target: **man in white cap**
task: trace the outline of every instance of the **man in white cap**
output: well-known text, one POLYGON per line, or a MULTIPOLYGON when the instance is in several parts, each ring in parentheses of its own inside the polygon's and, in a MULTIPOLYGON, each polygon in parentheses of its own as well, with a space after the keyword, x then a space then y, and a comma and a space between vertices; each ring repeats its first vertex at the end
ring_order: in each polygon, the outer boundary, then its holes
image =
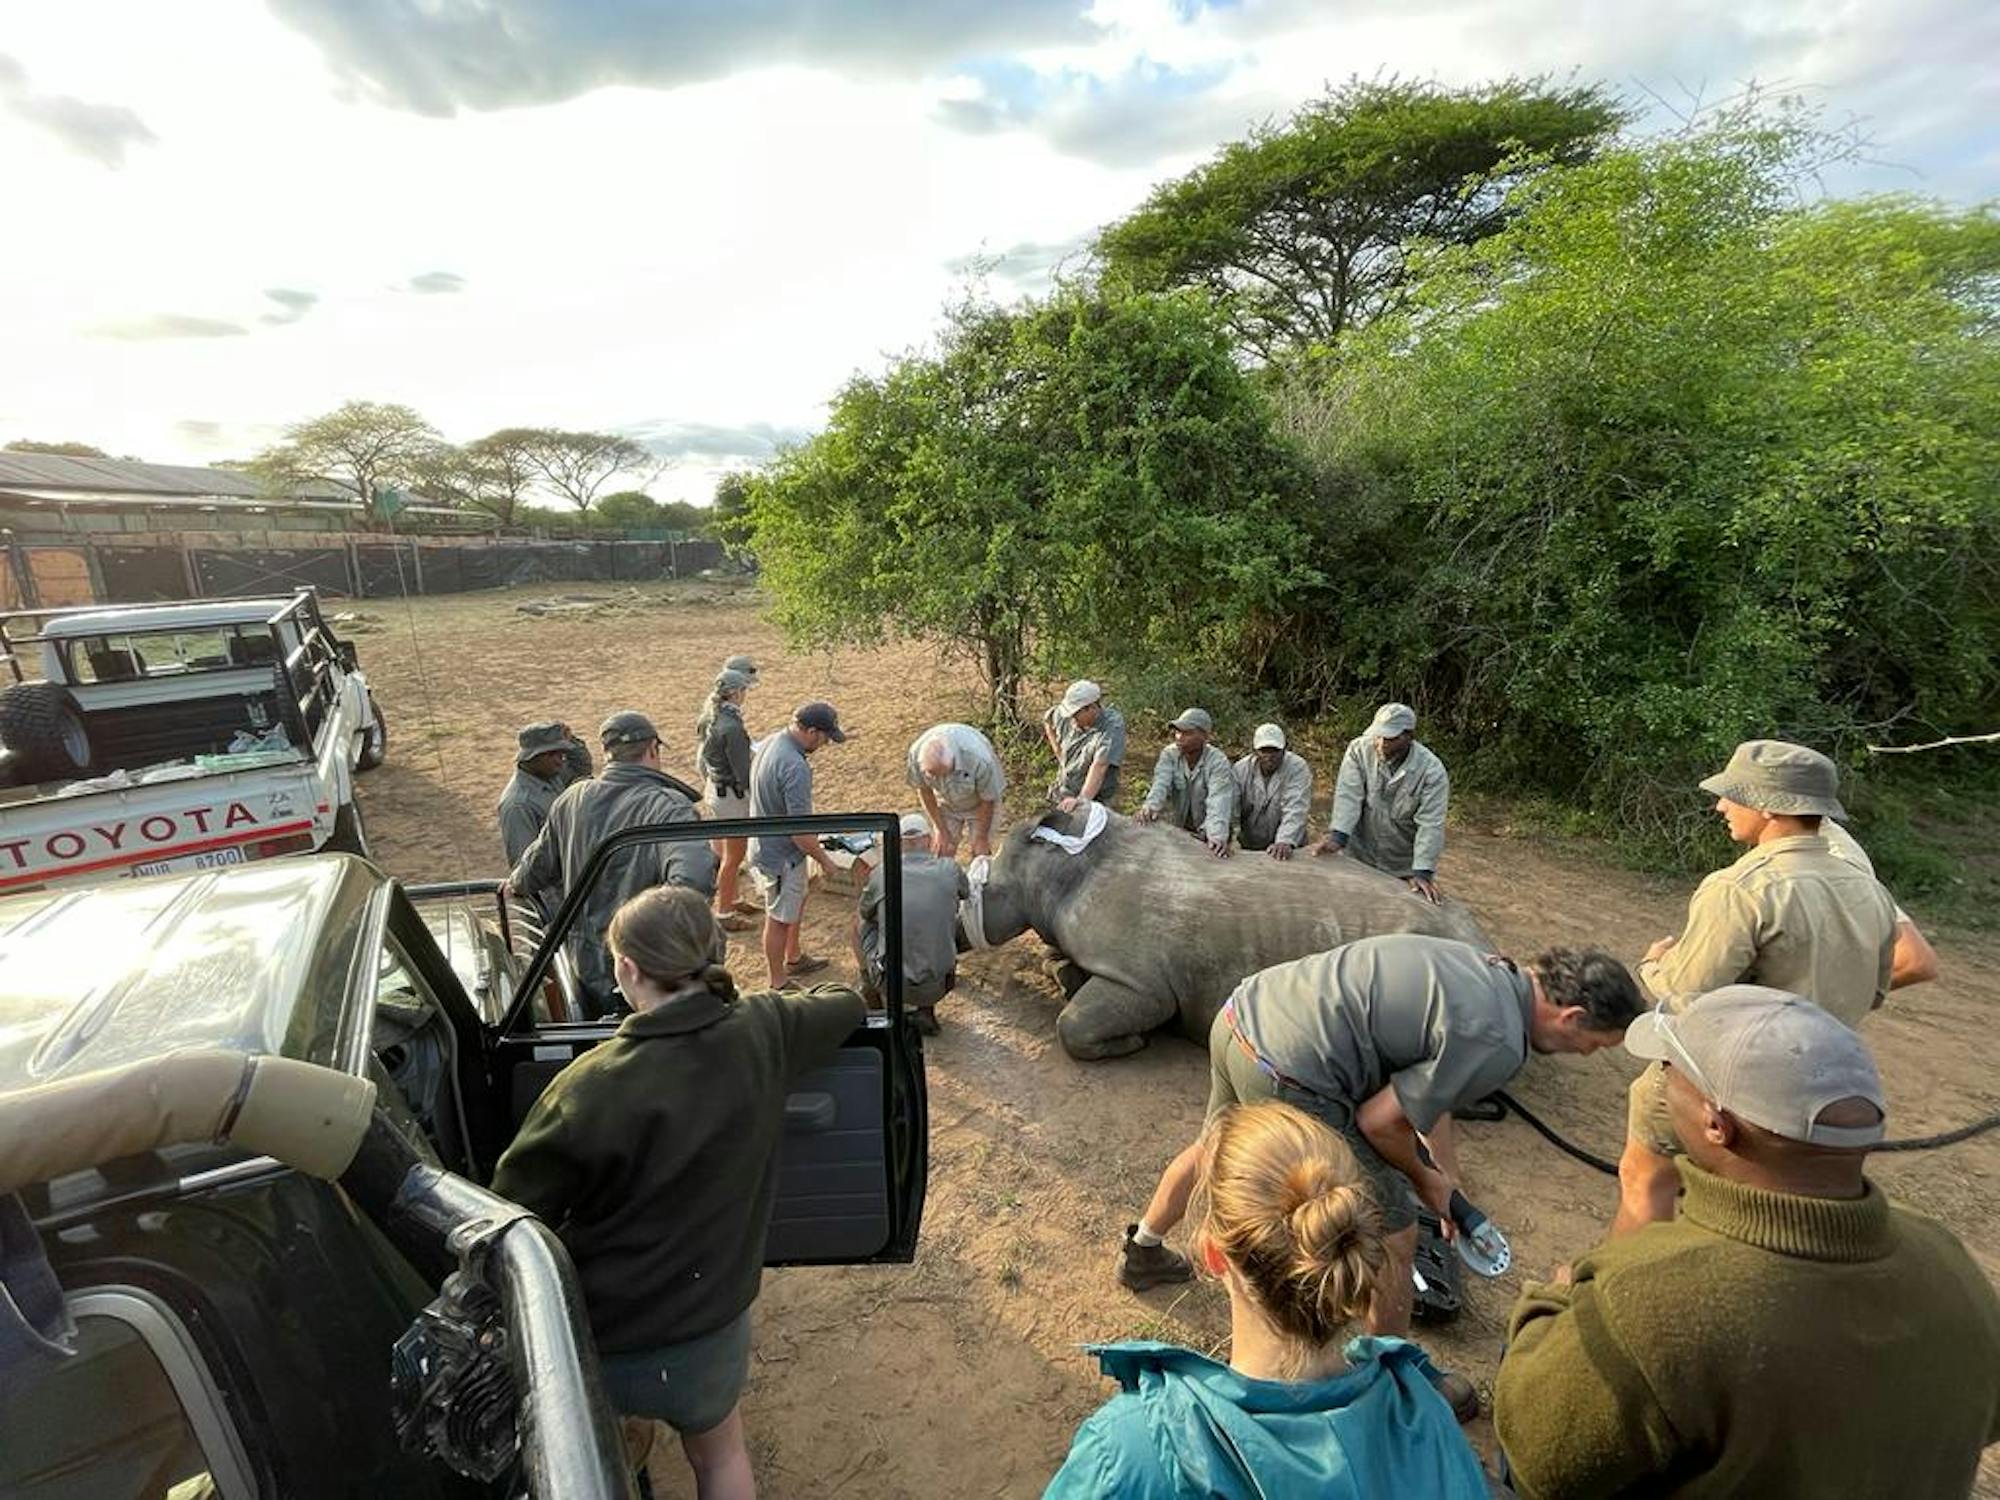
POLYGON ((1735 984, 1698 997, 1683 1012, 1653 1011, 1628 1028, 1627 1050, 1665 1069, 1667 1112, 1681 1147, 1682 1206, 1678 1218, 1605 1243, 1521 1295, 1495 1386, 1495 1427, 1515 1492, 1539 1500, 1610 1495, 1961 1498, 1974 1488, 1983 1447, 2000 1439, 2000 1300, 1977 1263, 1941 1224, 1892 1204, 1865 1174, 1866 1155, 1885 1135, 1884 1091, 1862 1039, 1817 1003, 1768 987, 1735 984))
POLYGON ((906 777, 917 791, 930 824, 932 853, 949 858, 955 855, 961 838, 970 833, 970 854, 975 858, 992 853, 992 835, 1007 782, 997 754, 988 738, 969 724, 946 723, 933 726, 912 742, 907 755, 906 777))
POLYGON ((1202 839, 1217 858, 1229 857, 1236 788, 1228 758, 1210 742, 1213 730, 1212 717, 1202 708, 1188 708, 1169 725, 1174 740, 1160 752, 1146 798, 1136 816, 1141 823, 1163 820, 1202 839))
POLYGON ((1043 716, 1044 737, 1058 763, 1059 774, 1051 795, 1064 812, 1081 803, 1094 801, 1115 806, 1126 745, 1126 724, 1119 710, 1104 701, 1101 687, 1093 681, 1082 679, 1070 683, 1060 702, 1043 716))
MULTIPOLYGON (((1867 871, 1830 849, 1822 821, 1843 816, 1835 765, 1815 750, 1781 741, 1759 740, 1739 744, 1725 769, 1701 782, 1734 840, 1749 850, 1733 864, 1704 878, 1692 897, 1682 933, 1653 942, 1637 972, 1654 1000, 1674 1010, 1698 995, 1739 981, 1768 985, 1809 997, 1851 1027, 1885 999, 1891 978, 1896 934, 1895 903, 1867 871)), ((1611 1232, 1626 1233, 1671 1216, 1678 1183, 1670 1159, 1677 1148, 1665 1115, 1661 1070, 1649 1068, 1631 1088, 1627 1140, 1620 1164, 1621 1204, 1611 1232)))
MULTIPOLYGON (((763 947, 771 988, 777 989, 802 976, 827 968, 827 959, 801 952, 802 921, 808 893, 808 860, 818 863, 828 876, 838 873, 833 861, 814 834, 799 834, 754 838, 751 842, 751 874, 766 902, 763 947)), ((848 738, 831 703, 816 701, 800 705, 788 726, 765 739, 752 764, 748 811, 753 818, 800 816, 812 813, 812 771, 807 758, 828 744, 844 743, 848 738)))
POLYGON ((1245 850, 1266 850, 1273 859, 1285 860, 1305 844, 1313 786, 1312 770, 1304 758, 1287 749, 1284 730, 1277 723, 1260 724, 1253 734, 1252 753, 1238 760, 1233 768, 1240 842, 1245 850))
MULTIPOLYGON (((955 987, 957 919, 959 903, 970 896, 967 873, 953 861, 929 851, 933 824, 925 814, 909 813, 901 818, 902 967, 904 978, 903 999, 919 1032, 935 1036, 940 1028, 934 1011, 938 1002, 955 987)), ((855 953, 863 978, 863 990, 871 1004, 879 1004, 883 973, 882 914, 886 899, 885 864, 879 861, 866 880, 860 899, 854 938, 855 953)))
POLYGON ((1393 702, 1382 705, 1366 732, 1348 743, 1338 770, 1328 833, 1313 851, 1320 856, 1347 853, 1376 868, 1405 879, 1413 890, 1433 903, 1441 899, 1435 876, 1444 844, 1444 829, 1449 797, 1449 777, 1441 760, 1415 737, 1416 715, 1408 705, 1393 702))
MULTIPOLYGON (((569 786, 554 802, 543 831, 515 863, 503 889, 530 901, 554 898, 557 904, 578 884, 600 844, 613 833, 644 824, 697 822, 694 790, 662 770, 658 730, 645 714, 629 709, 606 718, 599 731, 608 762, 601 775, 569 786)), ((691 839, 645 845, 620 852, 593 885, 585 907, 565 940, 588 1004, 598 1016, 615 1009, 617 988, 603 934, 624 901, 656 885, 681 885, 711 896, 715 877, 715 857, 706 840, 691 839)))

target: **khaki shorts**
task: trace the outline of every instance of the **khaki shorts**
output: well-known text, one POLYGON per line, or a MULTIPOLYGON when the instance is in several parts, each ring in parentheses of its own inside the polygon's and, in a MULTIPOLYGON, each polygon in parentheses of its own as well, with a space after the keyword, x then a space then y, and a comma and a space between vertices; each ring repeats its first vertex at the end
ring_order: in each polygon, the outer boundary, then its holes
POLYGON ((705 784, 705 801, 710 817, 717 819, 743 819, 749 816, 749 800, 747 794, 738 793, 732 794, 722 792, 713 782, 705 784))
POLYGON ((772 920, 789 925, 799 923, 806 900, 809 873, 808 864, 803 858, 785 868, 781 876, 773 876, 761 866, 753 866, 752 873, 757 887, 765 902, 767 915, 772 920))
POLYGON ((1290 1104, 1339 1133, 1352 1151, 1380 1211, 1383 1231, 1392 1234, 1416 1225, 1416 1204, 1409 1179, 1378 1153, 1355 1123, 1353 1103, 1280 1083, 1258 1065, 1232 1030, 1224 1013, 1218 1013, 1210 1034, 1211 1085, 1206 1113, 1207 1119, 1231 1104, 1276 1100, 1290 1104))
POLYGON ((1658 1155, 1671 1157, 1683 1154, 1683 1148, 1673 1130, 1667 1104, 1664 1064, 1656 1061, 1649 1064, 1628 1090, 1628 1135, 1658 1155))

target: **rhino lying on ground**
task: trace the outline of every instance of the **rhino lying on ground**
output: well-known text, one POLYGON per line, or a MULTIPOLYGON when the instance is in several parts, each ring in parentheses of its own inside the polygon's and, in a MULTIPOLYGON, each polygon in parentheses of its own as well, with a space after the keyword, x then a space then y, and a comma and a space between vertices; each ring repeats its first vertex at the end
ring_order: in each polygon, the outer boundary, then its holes
POLYGON ((1014 828, 994 860, 983 894, 980 924, 986 945, 998 945, 1031 928, 1066 959, 1058 974, 1071 998, 1057 1018, 1058 1037, 1070 1055, 1088 1061, 1125 1055, 1144 1047, 1147 1032, 1173 1021, 1187 1038, 1205 1044, 1215 1015, 1239 983, 1255 971, 1364 937, 1397 932, 1428 933, 1488 946, 1487 938, 1465 907, 1450 899, 1435 906, 1413 893, 1404 882, 1346 857, 1313 857, 1307 850, 1286 862, 1242 851, 1223 862, 1183 831, 1110 814, 1101 834, 1076 854, 1030 836, 1038 826, 1073 835, 1084 832, 1084 815, 1057 812, 1014 828))

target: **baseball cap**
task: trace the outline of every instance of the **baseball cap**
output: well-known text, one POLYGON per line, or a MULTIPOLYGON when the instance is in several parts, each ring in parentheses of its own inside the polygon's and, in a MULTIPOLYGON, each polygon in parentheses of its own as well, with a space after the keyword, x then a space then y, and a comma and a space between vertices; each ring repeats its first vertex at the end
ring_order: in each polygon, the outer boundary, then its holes
POLYGON ((1066 714, 1073 714, 1081 708, 1098 702, 1102 697, 1102 688, 1092 680, 1080 679, 1071 683, 1064 693, 1061 702, 1062 711, 1066 714))
POLYGON ((604 748, 609 749, 619 745, 656 742, 660 739, 655 726, 647 716, 635 710, 617 712, 607 718, 600 727, 600 740, 604 748))
POLYGON ((716 681, 718 689, 726 692, 744 690, 752 686, 754 679, 740 670, 732 668, 725 668, 719 673, 716 681))
POLYGON ((1864 1148, 1879 1143, 1885 1135, 1885 1099, 1876 1066, 1858 1034, 1814 1002, 1788 992, 1758 985, 1730 985, 1702 995, 1680 1014, 1657 1008, 1637 1018, 1627 1030, 1624 1046, 1636 1057, 1670 1063, 1717 1106, 1789 1140, 1841 1148, 1864 1148), (1856 1097, 1875 1105, 1879 1117, 1873 1125, 1848 1127, 1818 1123, 1821 1113, 1834 1104, 1856 1097))
POLYGON ((901 815, 899 826, 901 837, 905 839, 928 836, 931 824, 925 814, 912 812, 901 815))
POLYGON ((1265 723, 1258 726, 1253 733, 1252 749, 1274 748, 1283 749, 1287 743, 1285 734, 1281 726, 1275 723, 1265 723))
POLYGON ((560 722, 549 721, 524 726, 517 734, 517 764, 523 764, 541 754, 567 750, 571 742, 560 722))
POLYGON ((839 724, 837 713, 833 706, 825 702, 815 701, 800 706, 795 712, 794 719, 802 727, 823 732, 835 743, 843 743, 848 737, 839 724))
POLYGON ((1414 729, 1416 722, 1415 712, 1409 705, 1390 701, 1379 708, 1368 730, 1369 736, 1391 738, 1414 729))
POLYGON ((1831 758, 1807 747, 1777 740, 1753 740, 1738 745, 1724 770, 1698 783, 1705 792, 1769 814, 1784 815, 1812 814, 1844 820, 1846 813, 1838 798, 1838 772, 1831 758))
POLYGON ((1201 708, 1192 707, 1183 711, 1177 718, 1170 722, 1170 727, 1179 730, 1189 730, 1213 733, 1213 721, 1210 715, 1201 708))
POLYGON ((739 654, 730 656, 723 664, 723 670, 740 672, 747 680, 747 685, 754 686, 758 677, 758 671, 751 657, 739 654))

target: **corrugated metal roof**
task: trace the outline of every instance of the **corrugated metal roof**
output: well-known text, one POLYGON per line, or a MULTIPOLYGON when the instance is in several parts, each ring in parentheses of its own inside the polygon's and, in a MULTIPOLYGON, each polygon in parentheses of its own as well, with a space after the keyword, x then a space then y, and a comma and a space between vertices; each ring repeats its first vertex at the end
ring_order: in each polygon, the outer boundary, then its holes
MULTIPOLYGON (((259 486, 252 477, 232 470, 58 455, 28 454, 0 451, 0 486, 98 493, 114 492, 138 495, 261 497, 259 486)), ((313 483, 299 487, 291 497, 343 500, 352 498, 351 492, 338 485, 313 483)))

